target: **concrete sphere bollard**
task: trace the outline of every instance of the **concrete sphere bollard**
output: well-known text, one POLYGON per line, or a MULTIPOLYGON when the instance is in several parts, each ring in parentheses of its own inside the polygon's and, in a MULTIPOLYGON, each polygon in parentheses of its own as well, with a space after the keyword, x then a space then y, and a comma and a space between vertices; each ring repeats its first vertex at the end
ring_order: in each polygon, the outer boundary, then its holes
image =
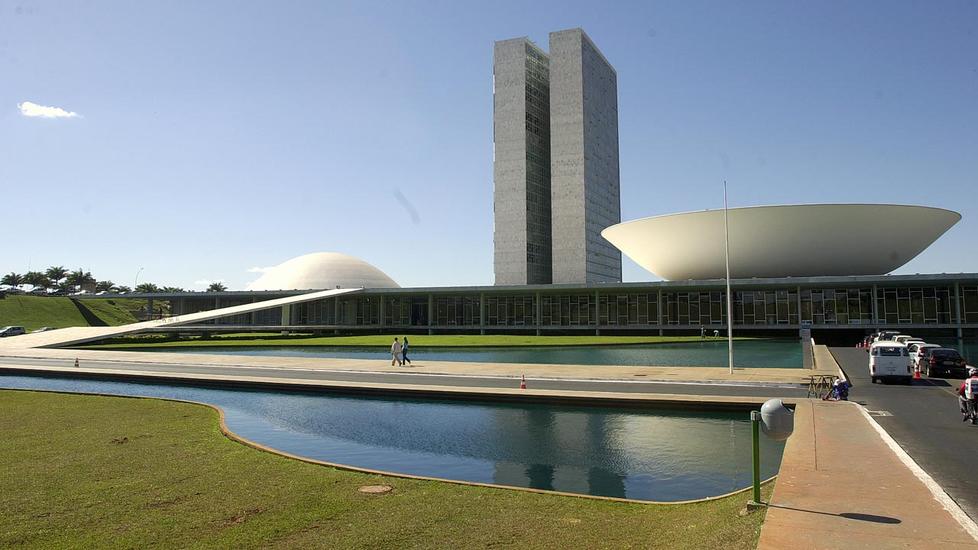
POLYGON ((761 417, 761 428, 765 435, 774 440, 779 441, 784 441, 793 433, 794 414, 791 410, 785 407, 781 399, 770 399, 763 404, 760 411, 761 417))

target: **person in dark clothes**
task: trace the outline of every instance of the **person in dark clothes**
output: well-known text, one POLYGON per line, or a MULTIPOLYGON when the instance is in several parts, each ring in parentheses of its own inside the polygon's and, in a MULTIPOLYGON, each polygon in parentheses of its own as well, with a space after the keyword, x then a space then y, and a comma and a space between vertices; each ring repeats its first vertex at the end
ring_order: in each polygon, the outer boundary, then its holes
POLYGON ((402 351, 401 353, 402 357, 402 365, 412 363, 408 357, 409 341, 406 335, 403 340, 402 351))

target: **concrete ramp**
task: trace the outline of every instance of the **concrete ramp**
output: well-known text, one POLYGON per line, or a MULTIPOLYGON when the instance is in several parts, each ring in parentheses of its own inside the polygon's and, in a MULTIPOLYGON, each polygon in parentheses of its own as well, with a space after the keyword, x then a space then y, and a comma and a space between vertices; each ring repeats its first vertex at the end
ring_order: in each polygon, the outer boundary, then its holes
POLYGON ((186 325, 219 318, 328 298, 358 292, 363 289, 338 289, 321 291, 200 312, 161 319, 111 327, 72 327, 0 339, 0 350, 57 347, 79 344, 109 338, 143 332, 154 328, 186 325))

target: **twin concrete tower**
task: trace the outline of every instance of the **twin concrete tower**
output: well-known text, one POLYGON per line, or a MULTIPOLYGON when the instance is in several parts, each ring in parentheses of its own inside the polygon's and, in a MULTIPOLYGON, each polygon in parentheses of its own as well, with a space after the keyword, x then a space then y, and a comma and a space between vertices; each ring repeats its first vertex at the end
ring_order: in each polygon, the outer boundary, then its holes
POLYGON ((621 253, 599 235, 604 228, 620 222, 620 199, 617 91, 617 73, 581 28, 550 33, 548 54, 524 37, 494 43, 494 269, 496 285, 621 282, 621 253))

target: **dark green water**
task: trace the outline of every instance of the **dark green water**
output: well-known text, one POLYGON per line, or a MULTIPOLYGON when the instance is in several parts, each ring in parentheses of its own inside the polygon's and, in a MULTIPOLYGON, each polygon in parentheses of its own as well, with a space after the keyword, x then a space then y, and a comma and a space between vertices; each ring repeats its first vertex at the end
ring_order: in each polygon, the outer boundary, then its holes
MULTIPOLYGON (((749 413, 682 412, 661 410, 573 407, 542 404, 509 404, 363 397, 223 389, 70 379, 0 375, 0 387, 165 397, 210 403, 224 408, 229 429, 249 439, 294 454, 347 465, 417 475, 597 495, 661 501, 685 500, 713 496, 750 486, 751 443, 749 413)), ((778 472, 784 445, 761 437, 762 475, 766 478, 778 472)))
MULTIPOLYGON (((727 367, 727 344, 724 340, 686 343, 642 345, 503 347, 411 348, 409 355, 412 362, 435 361, 604 365, 651 366, 727 367)), ((139 348, 139 351, 149 351, 259 356, 311 357, 390 360, 389 350, 371 347, 271 346, 251 347, 218 347, 139 348)), ((802 368, 802 354, 800 342, 796 340, 743 340, 734 343, 735 366, 761 368, 802 368)))

